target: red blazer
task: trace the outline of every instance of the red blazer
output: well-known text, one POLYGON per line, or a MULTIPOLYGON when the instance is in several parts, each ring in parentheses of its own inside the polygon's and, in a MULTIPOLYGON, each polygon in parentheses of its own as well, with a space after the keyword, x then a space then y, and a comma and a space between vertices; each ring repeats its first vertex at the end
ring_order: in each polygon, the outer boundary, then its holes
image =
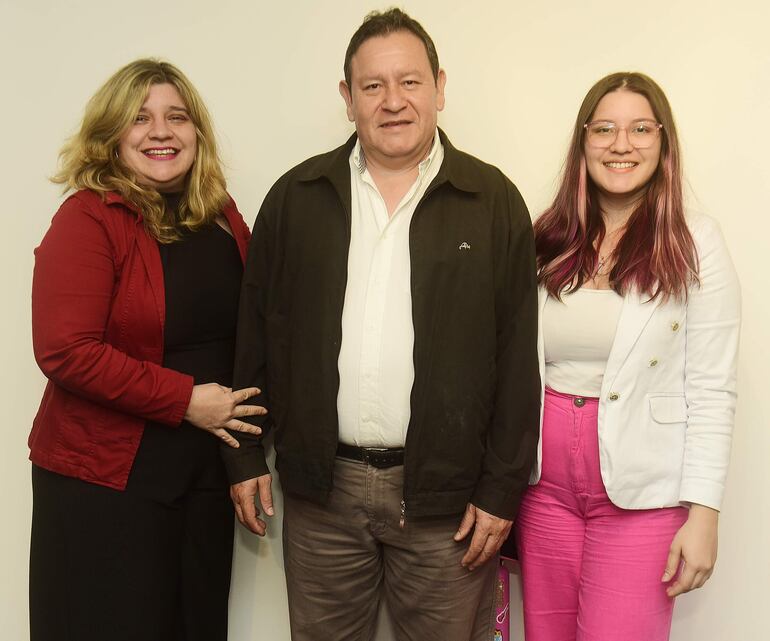
MULTIPOLYGON (((125 488, 146 422, 151 420, 174 427, 180 424, 189 403, 193 385, 192 377, 161 366, 163 358, 165 313, 164 277, 158 245, 145 231, 140 211, 116 194, 108 193, 104 201, 97 193, 83 190, 71 195, 61 206, 40 246, 36 249, 32 293, 32 326, 34 353, 39 366, 49 380, 29 438, 30 459, 38 466, 61 474, 121 490, 125 488)), ((232 199, 223 210, 244 261, 250 232, 232 199)))

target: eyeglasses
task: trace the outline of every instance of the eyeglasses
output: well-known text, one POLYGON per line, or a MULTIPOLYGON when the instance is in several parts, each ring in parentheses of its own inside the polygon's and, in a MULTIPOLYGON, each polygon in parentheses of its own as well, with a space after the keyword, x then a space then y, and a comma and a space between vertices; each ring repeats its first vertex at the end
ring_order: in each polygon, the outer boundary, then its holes
POLYGON ((652 146, 658 138, 663 125, 651 120, 635 120, 627 127, 620 127, 612 121, 594 121, 584 124, 588 144, 597 148, 608 148, 615 142, 620 131, 625 129, 629 143, 635 148, 642 149, 652 146))

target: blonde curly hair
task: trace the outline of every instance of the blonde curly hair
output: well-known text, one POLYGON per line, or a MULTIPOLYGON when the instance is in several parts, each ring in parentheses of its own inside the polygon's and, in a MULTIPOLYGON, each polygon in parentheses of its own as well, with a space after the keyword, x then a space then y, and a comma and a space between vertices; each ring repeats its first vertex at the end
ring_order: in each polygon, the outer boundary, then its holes
POLYGON ((154 59, 138 59, 121 68, 102 85, 87 104, 79 131, 66 142, 59 155, 59 170, 51 179, 54 183, 65 184, 65 190, 89 189, 98 193, 116 192, 140 210, 148 233, 161 243, 170 243, 180 238, 179 225, 191 231, 211 222, 218 216, 229 199, 210 116, 199 94, 187 77, 177 68, 169 63, 154 59), (117 151, 121 138, 134 121, 153 84, 172 84, 182 98, 196 129, 197 139, 196 155, 186 181, 178 213, 167 211, 163 197, 154 189, 140 185, 134 172, 119 159, 117 151))

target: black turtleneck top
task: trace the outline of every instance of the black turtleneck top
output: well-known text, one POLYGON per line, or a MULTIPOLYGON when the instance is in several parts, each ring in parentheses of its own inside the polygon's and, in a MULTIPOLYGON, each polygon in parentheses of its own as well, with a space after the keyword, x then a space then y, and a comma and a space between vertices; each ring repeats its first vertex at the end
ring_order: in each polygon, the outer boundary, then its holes
MULTIPOLYGON (((241 258, 234 238, 218 224, 212 223, 193 232, 183 231, 181 240, 168 244, 159 244, 164 276, 166 319, 164 333, 164 366, 193 376, 196 384, 215 382, 225 386, 231 386, 240 287, 243 269, 241 258)), ((179 195, 165 195, 167 206, 176 211, 178 207, 179 195)))

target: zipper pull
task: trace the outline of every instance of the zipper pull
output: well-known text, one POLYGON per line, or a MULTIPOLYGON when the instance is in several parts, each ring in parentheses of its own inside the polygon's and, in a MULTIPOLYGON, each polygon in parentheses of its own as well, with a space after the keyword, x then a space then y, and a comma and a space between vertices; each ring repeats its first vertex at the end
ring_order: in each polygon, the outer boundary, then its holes
POLYGON ((403 529, 405 525, 405 501, 402 499, 400 503, 401 509, 400 516, 399 527, 403 529))

